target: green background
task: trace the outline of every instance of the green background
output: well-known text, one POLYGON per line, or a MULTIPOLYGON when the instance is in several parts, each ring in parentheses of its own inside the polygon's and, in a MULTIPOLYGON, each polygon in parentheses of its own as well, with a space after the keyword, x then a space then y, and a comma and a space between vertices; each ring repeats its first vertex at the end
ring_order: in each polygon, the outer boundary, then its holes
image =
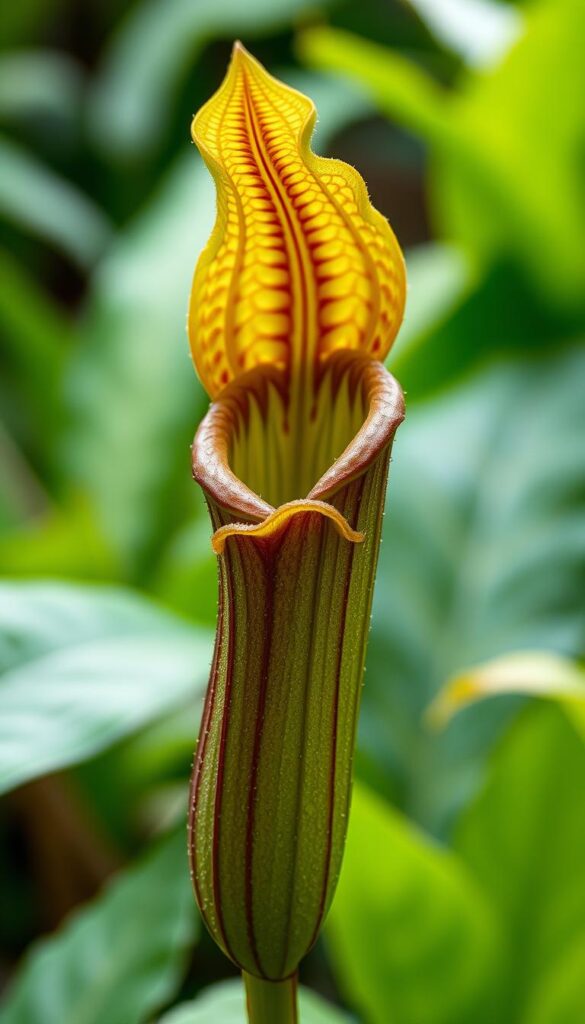
POLYGON ((352 822, 339 890, 323 936, 301 968, 303 1024, 581 1024, 585 1017, 585 761, 582 698, 564 699, 562 686, 584 654, 585 514, 585 7, 581 0, 499 3, 489 0, 135 0, 20 0, 0 12, 0 906, 0 1024, 242 1024, 243 996, 234 971, 200 927, 190 890, 185 845, 187 783, 209 665, 216 607, 215 565, 203 502, 190 478, 189 444, 207 402, 189 359, 184 320, 193 267, 214 221, 214 188, 189 138, 189 118, 223 78, 233 38, 240 38, 272 72, 311 95, 320 110, 315 149, 348 160, 365 176, 374 204, 391 220, 406 254, 410 283, 405 323, 387 363, 406 391, 407 415, 394 447, 360 725, 352 822), (562 655, 562 678, 519 687, 466 707, 439 728, 426 709, 454 676, 503 655, 528 651, 562 655))

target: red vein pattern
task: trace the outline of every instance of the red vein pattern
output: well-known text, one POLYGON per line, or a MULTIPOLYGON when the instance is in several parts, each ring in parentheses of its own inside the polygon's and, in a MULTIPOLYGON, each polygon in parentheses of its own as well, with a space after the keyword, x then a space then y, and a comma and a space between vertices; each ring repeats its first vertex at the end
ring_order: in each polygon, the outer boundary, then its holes
POLYGON ((219 610, 215 651, 193 772, 189 821, 189 845, 194 891, 206 925, 219 946, 248 975, 277 982, 294 977, 299 962, 316 939, 336 888, 347 827, 356 727, 390 453, 395 430, 403 418, 402 392, 380 361, 389 350, 403 315, 405 288, 404 262, 389 224, 371 207, 362 178, 344 163, 316 157, 308 148, 316 113, 309 99, 276 81, 238 45, 224 83, 193 121, 193 135, 215 179, 218 199, 216 226, 194 274, 188 330, 196 367, 213 402, 198 431, 193 448, 193 474, 205 493, 214 530, 212 542, 219 559, 219 610))
MULTIPOLYGON (((330 479, 322 501, 300 500, 288 518, 274 522, 271 515, 252 517, 244 496, 241 516, 236 516, 237 497, 231 480, 222 503, 220 452, 230 454, 236 434, 242 446, 250 423, 233 385, 210 411, 194 443, 194 462, 219 532, 227 530, 221 560, 224 592, 232 593, 219 618, 212 686, 215 696, 206 706, 192 794, 190 847, 197 897, 214 938, 232 960, 249 973, 273 980, 289 977, 315 940, 334 891, 340 867, 347 820, 355 730, 389 456, 394 432, 403 415, 401 395, 390 375, 381 368, 372 376, 369 360, 360 362, 362 388, 353 361, 342 359, 336 377, 336 396, 345 402, 351 377, 356 418, 366 423, 378 404, 387 411, 375 445, 362 446, 350 467, 346 453, 340 453, 338 480, 330 479), (321 505, 340 516, 350 532, 339 530, 321 505), (231 416, 218 416, 218 404, 230 407, 231 416), (200 438, 207 454, 205 471, 199 449, 200 438), (224 431, 222 444, 212 444, 216 431, 224 431)), ((335 415, 336 403, 324 381, 327 402, 335 415)))
POLYGON ((211 238, 199 261, 193 284, 189 320, 191 346, 197 369, 209 394, 214 398, 227 383, 260 364, 286 369, 289 384, 311 388, 322 363, 336 350, 353 350, 382 360, 389 350, 403 316, 405 289, 404 266, 399 246, 387 221, 371 206, 364 183, 356 170, 340 161, 316 157, 308 147, 317 114, 311 100, 271 77, 242 47, 236 46, 225 82, 194 119, 192 134, 216 181, 218 196, 217 221, 211 238))

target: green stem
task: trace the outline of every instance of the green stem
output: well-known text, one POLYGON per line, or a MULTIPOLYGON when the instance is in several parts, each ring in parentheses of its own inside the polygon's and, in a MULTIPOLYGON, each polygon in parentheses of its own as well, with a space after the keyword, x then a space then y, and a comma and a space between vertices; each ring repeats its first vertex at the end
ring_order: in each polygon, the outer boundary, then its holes
POLYGON ((270 981, 256 977, 244 971, 242 973, 246 991, 249 1024, 299 1024, 297 1000, 297 978, 296 974, 282 981, 270 981))

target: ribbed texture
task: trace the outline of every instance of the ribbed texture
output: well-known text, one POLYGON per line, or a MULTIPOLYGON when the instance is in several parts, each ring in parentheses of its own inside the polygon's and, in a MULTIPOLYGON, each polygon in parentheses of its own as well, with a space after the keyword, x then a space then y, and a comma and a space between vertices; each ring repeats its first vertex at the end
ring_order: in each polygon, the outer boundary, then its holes
MULTIPOLYGON (((349 807, 354 741, 391 442, 402 413, 401 399, 391 378, 382 370, 394 400, 394 418, 387 418, 378 447, 329 498, 329 505, 365 538, 360 544, 347 539, 321 510, 303 507, 264 534, 235 532, 228 536, 220 560, 220 602, 216 648, 193 775, 190 845, 196 895, 207 926, 222 949, 247 972, 272 979, 289 977, 315 940, 333 894, 340 867, 349 807)), ((233 499, 228 510, 206 491, 214 529, 234 522, 233 499)), ((209 478, 216 480, 215 467, 209 467, 209 478)))
POLYGON ((335 352, 348 349, 383 360, 402 320, 405 294, 404 266, 400 248, 387 221, 371 206, 363 180, 355 169, 340 161, 316 157, 308 147, 317 112, 309 99, 270 76, 241 46, 236 46, 224 83, 193 119, 192 135, 215 179, 218 198, 216 225, 195 272, 189 315, 189 331, 194 359, 207 393, 216 398, 226 385, 260 364, 285 369, 299 409, 323 363, 335 352))
POLYGON ((309 145, 316 112, 310 100, 274 79, 237 43, 222 87, 193 119, 192 134, 217 183, 217 224, 194 272, 189 315, 190 347, 204 387, 214 401, 197 434, 193 450, 193 473, 206 495, 214 529, 213 546, 219 558, 220 595, 216 646, 194 767, 190 819, 190 848, 195 892, 204 918, 217 943, 249 975, 278 981, 291 976, 317 936, 333 894, 340 867, 349 807, 353 750, 390 449, 403 409, 401 390, 382 365, 403 317, 406 276, 401 251, 388 223, 371 205, 361 175, 343 162, 315 157, 309 145))

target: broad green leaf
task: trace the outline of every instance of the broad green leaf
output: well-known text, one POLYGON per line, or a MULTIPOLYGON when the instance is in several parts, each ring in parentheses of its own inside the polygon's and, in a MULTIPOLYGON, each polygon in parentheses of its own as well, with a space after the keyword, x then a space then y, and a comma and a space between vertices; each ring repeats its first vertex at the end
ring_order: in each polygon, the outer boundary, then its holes
POLYGON ((583 632, 582 594, 585 569, 585 495, 581 483, 585 474, 585 406, 582 397, 585 351, 577 349, 527 362, 499 362, 443 396, 410 408, 395 443, 375 596, 360 728, 360 770, 375 786, 393 786, 397 802, 431 831, 443 832, 480 782, 484 755, 518 703, 512 697, 471 707, 457 716, 442 734, 431 734, 424 721, 424 710, 447 680, 467 667, 515 650, 544 649, 575 659, 581 655, 583 632))
POLYGON ((196 935, 196 917, 187 864, 185 834, 182 828, 163 841, 140 863, 117 876, 94 901, 71 916, 56 934, 40 941, 27 955, 0 1009, 0 1024, 141 1024, 172 997, 180 981, 187 951, 196 935))
MULTIPOLYGON (((180 1005, 160 1018, 158 1024, 247 1024, 243 984, 238 979, 218 984, 203 991, 193 1002, 180 1005)), ((349 1017, 306 988, 300 987, 299 992, 299 1011, 302 1024, 349 1024, 349 1017)))
POLYGON ((341 877, 326 931, 338 983, 370 1024, 457 1024, 489 1019, 496 964, 496 930, 487 904, 462 863, 453 854, 434 845, 388 805, 361 787, 356 788, 353 798, 349 833, 341 877))
POLYGON ((107 50, 94 89, 91 111, 94 135, 116 158, 140 155, 155 146, 160 139, 164 125, 169 123, 174 95, 205 44, 214 38, 223 37, 232 40, 240 35, 257 36, 284 29, 313 7, 311 0, 251 0, 247 4, 237 0, 224 0, 216 4, 203 0, 142 0, 121 24, 107 50))
POLYGON ((558 701, 585 738, 585 671, 570 660, 551 653, 534 651, 509 654, 468 669, 449 680, 427 710, 427 719, 433 727, 444 727, 456 712, 469 704, 487 697, 509 694, 515 694, 547 698, 558 701))
POLYGON ((0 182, 0 216, 21 229, 45 240, 68 256, 82 267, 90 266, 103 251, 110 236, 111 227, 105 214, 70 182, 60 177, 15 143, 4 137, 0 139, 0 160, 2 167, 0 182))
POLYGON ((437 227, 445 236, 462 242, 488 264, 502 254, 510 254, 529 273, 537 287, 559 308, 568 307, 582 311, 585 275, 581 244, 585 226, 580 162, 577 155, 583 140, 583 118, 576 114, 575 98, 585 90, 585 64, 581 58, 585 41, 585 8, 580 0, 542 0, 527 11, 525 32, 503 61, 488 72, 467 75, 452 94, 443 90, 422 70, 393 51, 344 32, 324 28, 310 29, 300 39, 301 54, 312 66, 342 71, 364 84, 385 113, 423 137, 430 146, 433 159, 431 189, 437 227))
MULTIPOLYGON (((197 699, 207 678, 211 651, 212 633, 188 624, 129 592, 113 588, 94 588, 54 582, 16 583, 0 583, 0 790, 4 791, 36 776, 83 761, 181 703, 197 699)), ((194 742, 197 729, 197 715, 194 711, 194 742)))
POLYGON ((542 1024, 579 1024, 583 1012, 582 989, 574 973, 585 939, 585 817, 580 813, 585 789, 585 747, 560 710, 549 704, 535 704, 521 717, 494 752, 484 790, 462 819, 457 837, 457 848, 490 899, 505 927, 507 978, 507 1021, 524 1023, 528 1006, 542 1024), (547 997, 558 1009, 547 1018, 533 1002, 541 987, 552 986, 547 997), (565 998, 565 1014, 558 1012, 565 998))

